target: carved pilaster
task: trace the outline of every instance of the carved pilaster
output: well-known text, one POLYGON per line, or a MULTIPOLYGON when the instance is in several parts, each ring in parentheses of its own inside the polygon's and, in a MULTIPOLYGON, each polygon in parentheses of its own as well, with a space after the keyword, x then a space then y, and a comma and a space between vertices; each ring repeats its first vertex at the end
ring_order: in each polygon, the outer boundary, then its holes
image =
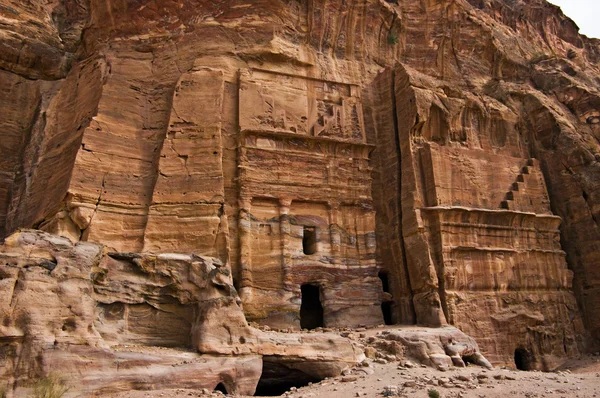
POLYGON ((283 280, 284 289, 290 291, 293 284, 291 276, 291 254, 289 251, 291 228, 289 213, 292 199, 282 198, 279 201, 280 229, 281 245, 283 280))
POLYGON ((239 229, 240 255, 240 268, 241 272, 240 295, 244 296, 246 288, 252 286, 253 276, 252 278, 251 249, 252 230, 251 211, 251 198, 245 196, 241 196, 239 202, 239 219, 238 217, 239 229))
POLYGON ((329 209, 329 222, 330 236, 331 246, 332 262, 335 264, 339 264, 342 262, 341 255, 341 248, 342 240, 340 228, 341 220, 341 214, 340 207, 341 205, 339 201, 331 201, 328 203, 329 209))

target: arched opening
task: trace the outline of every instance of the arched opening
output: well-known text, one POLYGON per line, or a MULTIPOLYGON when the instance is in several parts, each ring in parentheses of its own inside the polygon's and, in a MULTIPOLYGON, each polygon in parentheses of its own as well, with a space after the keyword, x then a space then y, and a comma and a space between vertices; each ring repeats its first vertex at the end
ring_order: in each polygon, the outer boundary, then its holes
POLYGON ((228 392, 224 384, 223 383, 219 383, 215 388, 214 391, 218 391, 226 395, 228 394, 228 392))
POLYGON ((300 388, 306 386, 310 383, 314 383, 322 381, 299 370, 286 367, 285 365, 277 362, 271 362, 266 356, 263 360, 263 370, 254 396, 281 396, 293 387, 300 388))
POLYGON ((300 323, 302 329, 313 329, 323 326, 323 309, 320 298, 320 289, 317 285, 306 284, 301 286, 301 290, 302 298, 300 312, 300 323))
POLYGON ((304 254, 309 255, 315 254, 317 250, 317 234, 316 227, 304 226, 303 235, 303 242, 302 240, 304 254))
POLYGON ((527 371, 531 370, 532 360, 531 355, 526 349, 522 348, 518 348, 515 350, 514 357, 515 365, 518 370, 527 371))
POLYGON ((391 325, 393 324, 392 317, 392 302, 384 302, 381 304, 381 308, 385 324, 387 325, 391 325))
POLYGON ((383 292, 390 293, 389 281, 387 272, 381 271, 378 274, 379 279, 381 280, 383 292))

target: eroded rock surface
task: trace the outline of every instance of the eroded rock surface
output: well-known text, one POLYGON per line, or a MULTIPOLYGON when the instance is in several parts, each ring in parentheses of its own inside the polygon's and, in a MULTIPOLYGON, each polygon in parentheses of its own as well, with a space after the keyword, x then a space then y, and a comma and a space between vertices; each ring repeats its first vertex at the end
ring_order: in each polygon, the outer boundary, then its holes
MULTIPOLYGON (((545 0, 399 1, 370 0, 268 1, 104 1, 56 0, 51 2, 0 0, 0 96, 1 128, 5 131, 0 149, 0 237, 5 237, 20 227, 36 227, 76 242, 97 242, 108 248, 93 281, 100 311, 93 328, 106 341, 139 339, 150 344, 190 344, 218 354, 269 355, 269 335, 249 331, 233 295, 206 301, 215 308, 199 306, 203 288, 161 273, 160 266, 183 270, 191 264, 212 264, 228 282, 222 288, 239 290, 245 318, 277 328, 343 327, 389 323, 453 325, 475 338, 492 363, 514 365, 515 350, 525 350, 537 368, 550 368, 600 340, 600 274, 600 185, 599 41, 579 35, 575 24, 545 0), (211 316, 218 309, 232 315, 234 329, 221 328, 211 316), (154 336, 142 322, 156 315, 169 323, 154 336), (159 255, 185 252, 184 260, 159 255)), ((287 337, 291 352, 301 343, 298 337, 287 337)))
POLYGON ((262 331, 249 327, 239 306, 240 300, 230 281, 230 273, 219 260, 205 257, 169 254, 157 255, 106 252, 102 246, 90 243, 72 244, 68 239, 34 231, 23 231, 10 236, 0 248, 2 287, 6 294, 2 295, 0 341, 3 358, 0 376, 10 392, 20 396, 26 393, 33 380, 55 373, 66 379, 81 381, 70 390, 73 396, 140 389, 171 388, 214 389, 221 382, 228 392, 252 395, 263 372, 263 362, 277 363, 281 369, 305 374, 316 380, 339 375, 345 369, 363 360, 364 354, 348 340, 332 334, 296 335, 262 331))

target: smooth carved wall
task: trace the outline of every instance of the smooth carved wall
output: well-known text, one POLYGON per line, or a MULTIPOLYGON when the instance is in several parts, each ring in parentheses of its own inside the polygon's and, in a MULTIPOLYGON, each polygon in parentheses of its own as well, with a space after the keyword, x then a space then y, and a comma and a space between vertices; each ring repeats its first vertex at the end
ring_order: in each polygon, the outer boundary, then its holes
POLYGON ((496 154, 476 149, 454 148, 432 144, 426 144, 418 151, 423 163, 424 193, 428 206, 457 206, 486 209, 507 209, 542 214, 551 214, 550 202, 539 160, 530 158, 514 157, 509 154, 496 154))
POLYGON ((251 254, 250 262, 252 283, 256 288, 265 291, 270 291, 274 294, 278 294, 283 289, 284 285, 283 255, 284 245, 280 220, 280 210, 279 201, 271 199, 264 199, 256 198, 252 200, 252 215, 250 227, 248 232, 250 236, 250 246, 249 250, 251 254))

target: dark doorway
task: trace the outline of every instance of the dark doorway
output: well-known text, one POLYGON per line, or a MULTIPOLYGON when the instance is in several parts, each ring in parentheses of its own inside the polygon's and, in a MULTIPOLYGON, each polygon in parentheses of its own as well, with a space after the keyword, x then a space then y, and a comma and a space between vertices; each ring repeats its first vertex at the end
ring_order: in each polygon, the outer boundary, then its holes
POLYGON ((386 272, 382 271, 381 270, 378 274, 378 276, 382 283, 382 288, 384 292, 389 293, 390 293, 389 282, 388 275, 386 272))
POLYGON ((528 371, 531 370, 531 366, 532 362, 530 353, 526 349, 522 348, 518 348, 515 350, 514 357, 515 365, 518 370, 528 371))
POLYGON ((320 298, 320 288, 315 285, 307 284, 301 286, 302 301, 300 311, 300 323, 302 329, 313 329, 323 326, 323 309, 320 298))
POLYGON ((392 317, 392 303, 390 302, 384 302, 381 304, 381 308, 383 315, 384 321, 386 325, 391 325, 393 324, 392 317))
POLYGON ((214 391, 218 391, 221 392, 226 395, 228 394, 227 390, 223 383, 220 383, 215 387, 214 391))
MULTIPOLYGON (((392 316, 392 301, 389 301, 389 294, 383 302, 382 301, 381 308, 385 324, 388 325, 393 325, 392 316)), ((382 285, 382 289, 384 293, 391 293, 390 290, 388 275, 386 271, 379 271, 378 276, 381 281, 382 285)))
POLYGON ((291 369, 278 362, 272 362, 267 358, 263 358, 263 370, 254 396, 280 396, 294 387, 298 388, 306 386, 310 383, 315 383, 321 380, 308 375, 301 371, 295 369, 291 369))
POLYGON ((309 255, 315 254, 317 250, 317 232, 315 227, 304 226, 303 235, 303 250, 304 254, 309 255))

